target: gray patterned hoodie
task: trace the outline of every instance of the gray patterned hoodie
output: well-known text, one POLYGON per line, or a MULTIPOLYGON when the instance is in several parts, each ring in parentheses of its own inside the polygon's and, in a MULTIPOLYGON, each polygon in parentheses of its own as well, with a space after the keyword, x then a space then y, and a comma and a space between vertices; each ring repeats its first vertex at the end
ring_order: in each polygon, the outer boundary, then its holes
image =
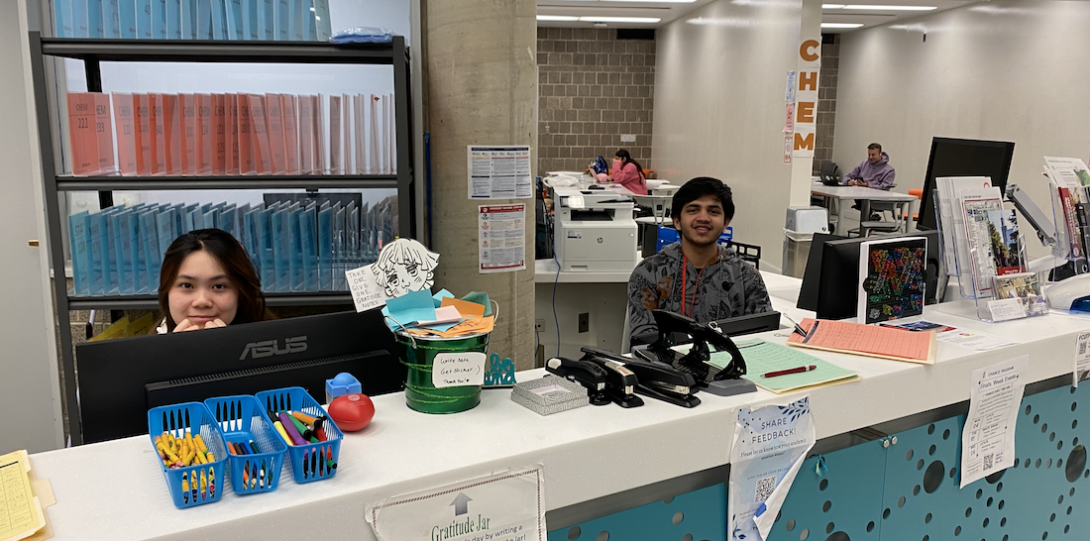
MULTIPOLYGON (((684 313, 701 323, 771 310, 771 304, 763 279, 752 265, 742 260, 733 249, 720 245, 717 260, 704 268, 703 274, 687 261, 684 313)), ((632 272, 628 284, 630 319, 630 336, 658 331, 651 310, 656 308, 682 314, 682 268, 683 256, 680 243, 673 243, 665 247, 658 253, 643 260, 632 272)))

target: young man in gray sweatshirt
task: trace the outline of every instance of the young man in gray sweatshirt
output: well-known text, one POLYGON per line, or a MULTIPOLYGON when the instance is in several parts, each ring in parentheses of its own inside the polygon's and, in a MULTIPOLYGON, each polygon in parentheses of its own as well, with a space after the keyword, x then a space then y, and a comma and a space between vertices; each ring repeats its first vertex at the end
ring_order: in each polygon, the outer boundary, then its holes
POLYGON ((658 331, 650 310, 662 309, 688 316, 702 323, 772 310, 771 305, 763 279, 752 265, 743 261, 732 249, 718 245, 718 240, 734 216, 735 209, 730 188, 717 179, 700 176, 684 184, 673 196, 671 206, 674 225, 680 233, 683 241, 668 245, 656 254, 643 260, 632 272, 628 284, 630 319, 630 337, 658 331))

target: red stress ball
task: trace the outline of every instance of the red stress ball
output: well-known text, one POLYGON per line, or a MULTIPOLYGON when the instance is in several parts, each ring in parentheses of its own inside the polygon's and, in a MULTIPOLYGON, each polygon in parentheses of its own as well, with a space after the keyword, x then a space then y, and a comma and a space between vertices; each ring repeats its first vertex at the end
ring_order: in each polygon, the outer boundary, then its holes
POLYGON ((375 409, 372 401, 368 396, 356 393, 339 396, 334 399, 328 408, 329 415, 341 430, 347 432, 352 432, 360 430, 367 426, 374 416, 375 409))

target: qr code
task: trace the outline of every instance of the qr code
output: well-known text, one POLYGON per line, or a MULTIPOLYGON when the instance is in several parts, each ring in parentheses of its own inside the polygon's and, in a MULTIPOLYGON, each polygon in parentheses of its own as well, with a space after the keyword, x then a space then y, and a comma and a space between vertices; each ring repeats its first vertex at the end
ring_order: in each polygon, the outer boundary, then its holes
POLYGON ((992 468, 994 459, 994 454, 983 455, 983 469, 988 470, 992 468))
POLYGON ((1086 354, 1087 346, 1088 342, 1086 341, 1080 341, 1079 346, 1079 350, 1078 355, 1082 356, 1086 354))
POLYGON ((771 476, 763 478, 757 480, 754 503, 758 503, 766 501, 771 495, 776 485, 776 476, 771 476))

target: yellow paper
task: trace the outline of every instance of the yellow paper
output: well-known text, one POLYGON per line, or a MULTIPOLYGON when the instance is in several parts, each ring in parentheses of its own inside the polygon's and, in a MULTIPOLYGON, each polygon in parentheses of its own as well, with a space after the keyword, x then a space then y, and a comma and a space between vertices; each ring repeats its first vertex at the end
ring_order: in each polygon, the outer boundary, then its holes
POLYGON ((485 309, 484 305, 451 297, 447 297, 442 299, 441 307, 451 306, 455 306, 461 315, 466 318, 475 317, 479 317, 483 318, 485 309))
POLYGON ((124 338, 132 336, 129 331, 130 322, 128 316, 124 316, 101 333, 91 338, 89 341, 94 342, 119 338, 124 338))
POLYGON ((25 450, 0 456, 0 541, 15 541, 29 537, 45 525, 44 515, 39 502, 32 491, 28 474, 30 467, 29 458, 25 450))
POLYGON ((143 336, 148 334, 156 323, 155 314, 154 312, 150 312, 128 324, 128 337, 143 336))

